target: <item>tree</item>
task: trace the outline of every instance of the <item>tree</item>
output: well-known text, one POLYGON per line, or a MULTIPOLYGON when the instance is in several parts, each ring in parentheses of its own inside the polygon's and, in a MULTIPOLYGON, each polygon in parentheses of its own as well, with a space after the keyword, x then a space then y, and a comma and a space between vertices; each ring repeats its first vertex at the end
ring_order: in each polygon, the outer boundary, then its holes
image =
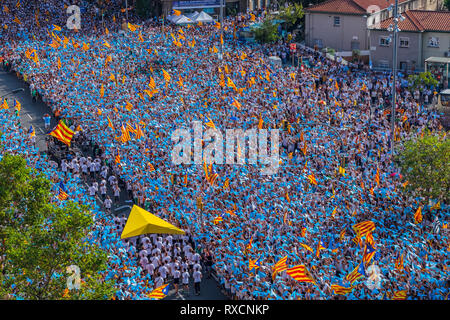
POLYGON ((443 6, 448 10, 450 10, 450 0, 444 0, 443 6))
POLYGON ((136 0, 136 12, 141 18, 145 19, 149 17, 151 12, 151 8, 152 0, 136 0))
POLYGON ((298 22, 302 19, 304 15, 303 7, 301 4, 293 3, 295 4, 291 4, 287 7, 282 7, 279 14, 279 18, 285 21, 287 30, 290 31, 295 27, 298 22))
POLYGON ((444 134, 434 134, 426 132, 423 136, 408 140, 402 142, 401 150, 396 159, 400 167, 403 174, 408 182, 407 191, 412 191, 428 200, 433 199, 449 203, 450 187, 450 140, 445 138, 444 134))
POLYGON ((409 88, 410 90, 414 90, 422 87, 429 88, 436 87, 438 84, 438 82, 431 73, 432 72, 423 72, 416 75, 410 75, 408 78, 410 85, 409 83, 409 88))
POLYGON ((258 27, 253 28, 252 31, 254 32, 256 40, 261 43, 272 43, 278 40, 279 38, 278 32, 278 28, 279 24, 275 24, 269 19, 267 19, 258 27))
POLYGON ((104 272, 107 267, 107 254, 96 245, 87 241, 88 234, 93 222, 92 215, 88 207, 66 200, 63 207, 52 204, 51 182, 42 175, 28 167, 24 158, 5 153, 0 163, 0 239, 2 243, 0 251, 0 297, 18 297, 29 300, 54 299, 110 299, 115 291, 113 281, 104 281, 104 272), (67 290, 67 279, 73 272, 67 272, 67 266, 75 265, 80 268, 81 289, 67 290))

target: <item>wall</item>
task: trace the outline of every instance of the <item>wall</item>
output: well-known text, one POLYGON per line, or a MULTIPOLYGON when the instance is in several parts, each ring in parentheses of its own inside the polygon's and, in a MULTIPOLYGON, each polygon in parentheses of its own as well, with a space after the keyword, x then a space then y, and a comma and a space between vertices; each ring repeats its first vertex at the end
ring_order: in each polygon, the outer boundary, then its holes
POLYGON ((423 55, 424 59, 425 59, 429 57, 444 57, 444 52, 446 52, 450 51, 450 31, 449 33, 439 32, 425 32, 423 36, 423 55), (430 47, 428 45, 430 36, 431 37, 439 38, 439 46, 438 48, 430 47))
MULTIPOLYGON (((406 62, 409 70, 414 64, 416 69, 422 69, 424 65, 424 58, 421 59, 421 52, 420 48, 421 42, 421 34, 417 32, 399 32, 397 36, 398 38, 397 63, 397 68, 400 68, 402 62, 406 62), (409 47, 406 48, 400 47, 400 38, 405 38, 409 38, 409 47)), ((388 60, 388 68, 392 68, 393 52, 393 39, 389 46, 380 46, 380 37, 385 36, 389 36, 391 33, 387 31, 379 30, 370 30, 369 34, 369 38, 371 58, 374 67, 380 67, 380 60, 388 60)))
POLYGON ((329 47, 334 49, 337 51, 351 51, 352 49, 351 45, 354 35, 358 38, 360 45, 359 49, 364 50, 368 49, 367 29, 366 30, 367 20, 361 15, 351 15, 315 13, 305 13, 305 41, 308 46, 314 47, 314 39, 322 39, 323 47, 329 47), (340 16, 340 26, 334 26, 334 16, 340 16))

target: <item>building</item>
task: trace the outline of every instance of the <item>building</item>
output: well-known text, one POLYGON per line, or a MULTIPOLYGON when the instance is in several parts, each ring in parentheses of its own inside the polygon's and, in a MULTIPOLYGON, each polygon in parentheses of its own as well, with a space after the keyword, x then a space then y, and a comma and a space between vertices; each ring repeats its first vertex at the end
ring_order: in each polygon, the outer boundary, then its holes
MULTIPOLYGON (((424 61, 430 57, 450 57, 450 11, 442 11, 409 10, 401 14, 405 19, 399 22, 399 27, 400 31, 397 35, 398 39, 397 62, 397 68, 407 71, 420 71, 424 69, 424 61)), ((387 30, 393 22, 393 18, 388 18, 380 23, 372 26, 369 30, 370 53, 373 66, 377 68, 392 68, 393 54, 393 48, 392 33, 387 30)))
MULTIPOLYGON (((368 56, 369 43, 367 27, 378 24, 382 21, 392 16, 392 11, 389 10, 389 5, 396 2, 392 0, 327 0, 325 2, 305 8, 305 42, 307 46, 322 48, 326 47, 331 48, 338 52, 346 52, 350 53, 354 50, 365 51, 368 56)), ((399 0, 399 12, 403 12, 407 10, 418 8, 422 1, 431 1, 429 0, 399 0)), ((439 0, 431 0, 436 2, 439 0)))

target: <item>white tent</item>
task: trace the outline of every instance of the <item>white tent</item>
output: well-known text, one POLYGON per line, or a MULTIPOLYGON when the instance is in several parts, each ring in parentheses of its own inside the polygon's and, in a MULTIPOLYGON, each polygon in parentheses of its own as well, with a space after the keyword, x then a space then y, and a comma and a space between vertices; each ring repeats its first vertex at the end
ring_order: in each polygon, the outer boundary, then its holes
POLYGON ((194 23, 192 22, 194 21, 189 18, 183 15, 180 15, 180 18, 175 20, 172 20, 173 23, 178 24, 185 24, 194 23))
POLYGON ((200 12, 196 11, 192 13, 191 13, 187 15, 186 15, 189 19, 194 20, 196 19, 199 14, 199 13, 200 12))
POLYGON ((214 19, 209 15, 203 11, 201 12, 200 12, 194 20, 195 22, 199 22, 206 23, 214 22, 214 19))
POLYGON ((282 61, 280 57, 276 56, 270 56, 269 59, 270 62, 276 65, 282 66, 280 65, 282 65, 282 61))

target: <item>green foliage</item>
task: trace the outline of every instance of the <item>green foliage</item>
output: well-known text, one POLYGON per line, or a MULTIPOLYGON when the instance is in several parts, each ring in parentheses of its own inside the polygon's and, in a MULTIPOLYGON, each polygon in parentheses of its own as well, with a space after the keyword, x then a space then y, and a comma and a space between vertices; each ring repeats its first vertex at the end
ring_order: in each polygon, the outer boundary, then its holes
POLYGON ((279 39, 278 30, 278 24, 273 24, 271 20, 268 19, 263 22, 261 26, 257 28, 253 28, 252 31, 254 32, 256 41, 260 42, 261 43, 272 43, 278 40, 279 39))
POLYGON ((0 164, 0 255, 4 257, 0 265, 0 298, 17 296, 27 300, 58 299, 108 299, 115 293, 114 284, 110 281, 104 281, 101 272, 107 269, 107 254, 97 246, 87 242, 86 238, 93 223, 92 215, 87 206, 81 206, 71 201, 66 201, 64 208, 58 207, 48 201, 52 198, 51 189, 51 182, 26 166, 26 161, 22 157, 4 154, 0 164), (80 289, 67 291, 67 279, 71 274, 66 273, 66 268, 71 265, 80 267, 82 284, 80 289), (62 297, 66 289, 66 296, 62 297))
POLYGON ((407 190, 412 191, 426 199, 437 199, 449 204, 450 186, 450 141, 443 135, 425 133, 423 137, 419 137, 414 139, 403 141, 401 150, 396 159, 407 181, 409 182, 407 190))
POLYGON ((448 10, 450 10, 450 0, 444 0, 443 6, 448 10))
POLYGON ((431 72, 422 72, 422 73, 411 75, 408 78, 410 84, 409 87, 410 90, 414 90, 421 87, 432 88, 430 87, 435 87, 438 85, 438 81, 434 78, 431 72))
POLYGON ((279 19, 285 20, 287 29, 290 30, 293 28, 304 15, 303 7, 301 4, 293 3, 295 4, 291 4, 287 7, 282 7, 280 10, 279 19))

